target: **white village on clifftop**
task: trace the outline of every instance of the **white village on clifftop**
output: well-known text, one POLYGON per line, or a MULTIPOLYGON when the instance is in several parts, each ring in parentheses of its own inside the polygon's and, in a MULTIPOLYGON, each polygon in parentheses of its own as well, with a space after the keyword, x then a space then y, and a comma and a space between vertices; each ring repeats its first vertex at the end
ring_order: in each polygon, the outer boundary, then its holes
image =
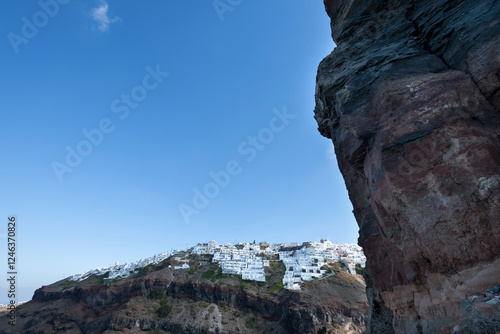
POLYGON ((183 251, 179 250, 163 253, 131 263, 121 265, 117 263, 113 266, 91 270, 84 273, 71 276, 68 280, 81 281, 93 275, 101 275, 108 274, 105 283, 120 278, 125 278, 145 266, 157 264, 171 257, 183 264, 172 268, 180 270, 190 268, 187 257, 191 254, 207 256, 222 269, 222 273, 227 274, 240 275, 244 280, 265 281, 264 267, 269 266, 270 261, 281 261, 286 269, 283 279, 283 286, 287 289, 300 290, 300 283, 324 276, 326 271, 323 267, 327 260, 342 262, 351 274, 355 274, 355 265, 365 266, 366 259, 360 246, 356 244, 337 244, 322 239, 321 242, 288 243, 270 244, 266 242, 255 243, 219 244, 214 241, 199 244, 183 251))

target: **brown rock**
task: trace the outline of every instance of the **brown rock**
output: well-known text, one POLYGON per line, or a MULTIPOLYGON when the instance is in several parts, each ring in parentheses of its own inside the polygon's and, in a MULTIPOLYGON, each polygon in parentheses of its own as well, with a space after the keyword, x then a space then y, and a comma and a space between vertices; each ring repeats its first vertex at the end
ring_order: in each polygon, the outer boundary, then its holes
POLYGON ((332 139, 340 170, 343 175, 360 229, 359 244, 364 248, 368 261, 368 293, 374 322, 390 324, 400 333, 434 333, 444 326, 459 319, 463 311, 460 305, 467 291, 482 291, 498 283, 500 275, 500 89, 500 1, 392 0, 325 0, 325 8, 331 19, 332 36, 337 45, 334 51, 322 61, 318 68, 315 116, 321 134, 332 139))

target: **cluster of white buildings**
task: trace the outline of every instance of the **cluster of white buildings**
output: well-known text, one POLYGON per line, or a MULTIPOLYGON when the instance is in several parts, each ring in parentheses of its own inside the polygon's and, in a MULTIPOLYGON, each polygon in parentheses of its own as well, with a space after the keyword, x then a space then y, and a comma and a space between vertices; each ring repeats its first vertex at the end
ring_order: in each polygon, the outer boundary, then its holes
POLYGON ((300 290, 300 283, 324 276, 327 270, 321 268, 326 264, 326 260, 339 261, 343 262, 352 274, 355 274, 355 264, 359 264, 364 267, 366 259, 360 246, 353 244, 336 244, 323 240, 318 243, 314 242, 304 243, 276 244, 270 245, 264 242, 258 244, 244 243, 219 245, 214 240, 207 243, 200 243, 194 247, 192 253, 197 254, 213 254, 212 261, 219 263, 223 273, 241 275, 243 279, 259 281, 265 281, 264 267, 269 266, 269 260, 265 260, 265 256, 277 256, 284 265, 286 269, 283 281, 284 288, 300 290))
POLYGON ((157 254, 152 257, 147 258, 139 260, 135 262, 121 265, 117 262, 114 266, 109 267, 99 268, 87 271, 81 274, 77 274, 69 277, 68 279, 71 281, 81 281, 86 279, 92 275, 103 275, 109 273, 105 281, 110 281, 114 279, 127 277, 135 271, 148 265, 156 264, 168 258, 171 254, 167 252, 165 253, 157 254))
POLYGON ((300 290, 300 283, 321 277, 325 274, 326 270, 320 268, 326 263, 326 262, 324 257, 307 254, 305 249, 299 249, 297 250, 279 252, 279 256, 285 267, 286 271, 283 280, 284 287, 288 289, 300 290))
POLYGON ((258 245, 247 243, 239 243, 235 245, 229 244, 219 245, 214 241, 207 243, 200 243, 194 247, 192 253, 195 254, 209 254, 213 255, 212 262, 218 263, 224 274, 230 274, 241 275, 242 279, 260 281, 265 282, 264 266, 269 266, 269 260, 263 259, 265 258, 261 256, 266 254, 264 247, 258 245))
POLYGON ((347 267, 351 274, 355 274, 355 265, 359 264, 364 267, 366 260, 361 247, 355 244, 336 244, 323 240, 319 243, 313 242, 304 243, 299 247, 290 246, 281 248, 279 252, 279 257, 285 266, 286 270, 283 280, 284 287, 288 289, 300 290, 300 283, 322 277, 326 272, 326 260, 337 261, 341 261, 347 267))
POLYGON ((355 265, 359 264, 364 268, 366 260, 361 247, 355 244, 337 244, 322 240, 320 242, 294 243, 270 245, 266 242, 256 243, 219 244, 214 241, 198 244, 189 251, 177 251, 170 253, 164 253, 145 259, 122 265, 116 264, 110 267, 91 270, 81 274, 71 276, 68 280, 81 281, 92 275, 102 275, 109 273, 105 281, 126 277, 139 269, 151 264, 156 264, 171 256, 184 263, 172 269, 190 269, 189 265, 183 255, 195 254, 210 257, 212 262, 218 263, 224 274, 242 275, 242 279, 265 282, 265 267, 269 266, 271 261, 281 261, 286 269, 283 279, 284 288, 300 290, 300 283, 325 276, 326 271, 324 266, 327 260, 342 261, 352 274, 355 274, 355 265), (269 257, 277 258, 269 261, 269 257))

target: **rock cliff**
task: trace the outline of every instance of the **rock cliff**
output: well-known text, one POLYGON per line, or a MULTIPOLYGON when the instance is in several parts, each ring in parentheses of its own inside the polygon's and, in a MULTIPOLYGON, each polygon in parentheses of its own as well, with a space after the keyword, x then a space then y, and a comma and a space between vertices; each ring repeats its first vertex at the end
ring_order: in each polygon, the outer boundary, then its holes
POLYGON ((371 306, 371 325, 376 326, 392 326, 396 333, 439 333, 444 326, 456 323, 463 313, 460 302, 466 295, 500 284, 500 1, 484 0, 465 1, 459 0, 325 0, 325 8, 331 19, 332 38, 338 46, 319 65, 317 79, 315 117, 322 135, 332 139, 340 170, 345 180, 359 228, 359 244, 363 247, 368 260, 367 291, 371 306))
POLYGON ((360 277, 351 275, 338 263, 331 263, 330 268, 336 273, 324 278, 305 283, 301 291, 284 290, 280 284, 285 268, 277 262, 268 270, 266 282, 245 281, 236 276, 221 274, 216 264, 198 265, 195 256, 191 256, 190 270, 170 269, 168 260, 154 266, 148 266, 127 278, 106 282, 106 277, 94 275, 80 282, 63 280, 36 290, 32 300, 18 307, 15 327, 9 326, 5 315, 0 317, 0 333, 107 333, 173 333, 177 334, 240 333, 259 333, 292 334, 337 332, 354 334, 364 332, 368 303, 365 293, 365 287, 360 277))

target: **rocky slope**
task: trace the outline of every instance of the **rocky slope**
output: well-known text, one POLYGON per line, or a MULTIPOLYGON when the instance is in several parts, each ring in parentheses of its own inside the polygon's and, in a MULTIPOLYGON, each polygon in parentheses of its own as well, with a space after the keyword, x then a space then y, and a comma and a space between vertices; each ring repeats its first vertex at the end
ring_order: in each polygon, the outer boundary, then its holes
POLYGON ((167 260, 155 266, 148 266, 131 276, 120 280, 104 283, 105 276, 92 276, 80 282, 64 280, 36 290, 33 300, 18 308, 17 323, 15 328, 8 326, 5 317, 0 318, 0 333, 191 333, 280 333, 330 333, 342 329, 342 333, 362 333, 368 306, 364 284, 359 277, 351 276, 339 263, 331 263, 330 267, 336 274, 323 279, 307 282, 301 291, 283 290, 280 284, 285 269, 280 262, 274 262, 266 272, 267 282, 243 281, 238 276, 223 275, 216 264, 200 265, 196 256, 191 255, 191 269, 170 269, 168 265, 175 265, 175 261, 167 260))
POLYGON ((325 0, 326 11, 331 18, 332 36, 338 47, 318 65, 315 117, 321 134, 332 139, 340 169, 343 175, 360 229, 359 244, 363 247, 368 260, 368 295, 371 305, 373 325, 392 327, 398 333, 437 333, 455 323, 464 313, 460 300, 476 291, 482 291, 500 283, 500 1, 482 0, 467 1, 427 0, 325 0))

